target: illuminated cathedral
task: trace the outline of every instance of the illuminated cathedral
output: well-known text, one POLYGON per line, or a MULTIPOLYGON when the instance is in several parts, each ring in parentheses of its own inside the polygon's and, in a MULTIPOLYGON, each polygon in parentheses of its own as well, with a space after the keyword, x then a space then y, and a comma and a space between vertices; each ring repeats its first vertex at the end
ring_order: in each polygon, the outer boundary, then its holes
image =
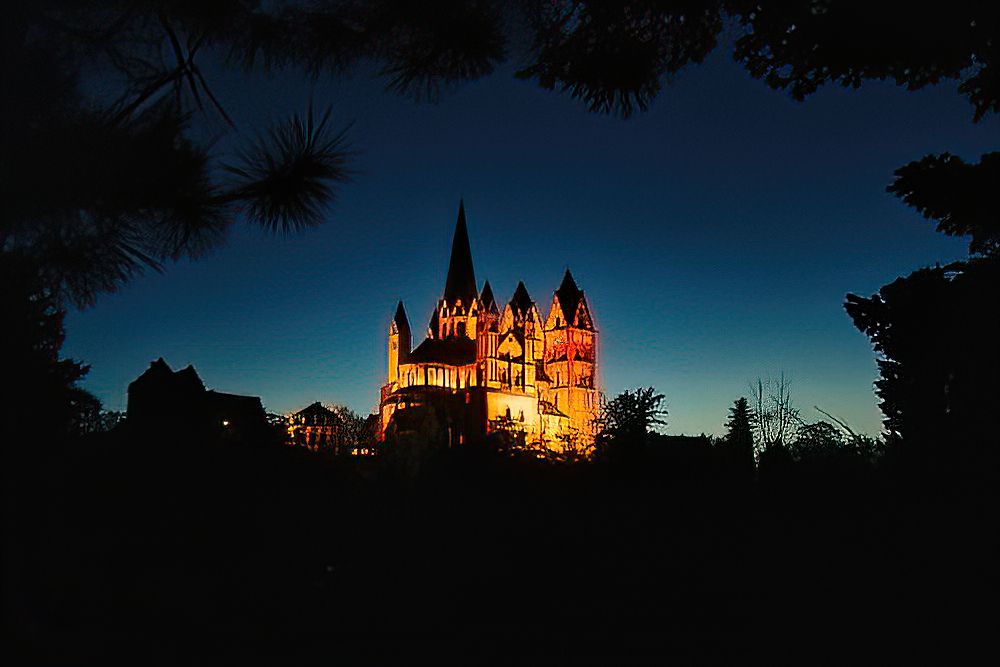
POLYGON ((508 302, 499 305, 487 280, 479 290, 475 277, 464 207, 460 202, 444 293, 431 315, 426 339, 411 350, 411 328, 401 300, 389 327, 387 383, 382 387, 380 407, 383 438, 388 430, 417 429, 409 415, 432 419, 435 432, 446 447, 481 440, 492 434, 512 434, 527 446, 558 451, 585 451, 592 446, 598 406, 596 349, 598 335, 587 300, 567 268, 560 287, 555 290, 547 317, 543 316, 521 281, 508 302))

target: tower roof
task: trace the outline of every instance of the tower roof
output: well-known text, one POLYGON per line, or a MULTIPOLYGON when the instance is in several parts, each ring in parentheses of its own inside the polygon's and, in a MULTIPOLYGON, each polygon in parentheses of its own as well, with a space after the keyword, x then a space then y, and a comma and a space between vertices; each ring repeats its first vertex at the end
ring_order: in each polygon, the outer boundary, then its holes
POLYGON ((444 299, 451 305, 459 298, 467 307, 478 294, 472 259, 464 207, 464 202, 460 200, 458 215, 444 294, 444 299))
POLYGON ((479 298, 480 308, 481 311, 488 311, 491 306, 495 305, 495 298, 492 289, 488 280, 486 280, 479 298))
POLYGON ((532 303, 531 299, 522 281, 520 280, 510 303, 513 310, 518 313, 525 314, 530 310, 532 303))
POLYGON ((400 299, 392 322, 396 325, 398 331, 404 329, 409 330, 409 325, 407 316, 402 302, 400 299))
POLYGON ((568 267, 560 286, 555 293, 563 312, 566 321, 569 325, 573 322, 576 312, 578 306, 583 293, 576 284, 568 267))

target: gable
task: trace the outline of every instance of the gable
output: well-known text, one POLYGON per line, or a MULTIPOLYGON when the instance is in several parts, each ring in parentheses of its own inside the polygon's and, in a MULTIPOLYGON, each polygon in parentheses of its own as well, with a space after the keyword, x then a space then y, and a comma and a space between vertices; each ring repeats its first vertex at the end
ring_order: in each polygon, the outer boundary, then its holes
POLYGON ((512 333, 508 333, 503 339, 497 350, 497 355, 503 357, 508 357, 512 359, 520 358, 523 354, 523 348, 516 336, 512 333))

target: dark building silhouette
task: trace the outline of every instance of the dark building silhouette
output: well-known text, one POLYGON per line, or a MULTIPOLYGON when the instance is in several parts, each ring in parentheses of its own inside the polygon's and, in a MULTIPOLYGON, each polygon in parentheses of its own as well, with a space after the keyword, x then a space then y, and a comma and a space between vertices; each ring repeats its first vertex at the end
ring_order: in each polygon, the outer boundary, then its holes
POLYGON ((208 390, 192 366, 173 372, 163 359, 159 358, 141 375, 129 385, 126 421, 129 428, 157 433, 218 435, 239 440, 252 439, 263 435, 268 429, 264 408, 259 397, 243 396, 208 390))

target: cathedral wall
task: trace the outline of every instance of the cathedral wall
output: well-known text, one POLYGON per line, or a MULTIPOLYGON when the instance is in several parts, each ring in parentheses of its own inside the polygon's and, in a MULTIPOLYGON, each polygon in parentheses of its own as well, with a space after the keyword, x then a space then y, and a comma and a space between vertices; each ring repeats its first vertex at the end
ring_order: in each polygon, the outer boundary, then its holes
POLYGON ((459 366, 453 366, 445 364, 419 364, 403 364, 399 366, 398 388, 404 388, 415 386, 428 386, 448 388, 457 390, 478 386, 476 368, 474 364, 459 366))
POLYGON ((532 396, 509 394, 501 392, 488 392, 486 398, 487 421, 492 422, 507 417, 508 412, 515 425, 525 429, 527 442, 532 442, 540 439, 542 428, 537 397, 532 396))

